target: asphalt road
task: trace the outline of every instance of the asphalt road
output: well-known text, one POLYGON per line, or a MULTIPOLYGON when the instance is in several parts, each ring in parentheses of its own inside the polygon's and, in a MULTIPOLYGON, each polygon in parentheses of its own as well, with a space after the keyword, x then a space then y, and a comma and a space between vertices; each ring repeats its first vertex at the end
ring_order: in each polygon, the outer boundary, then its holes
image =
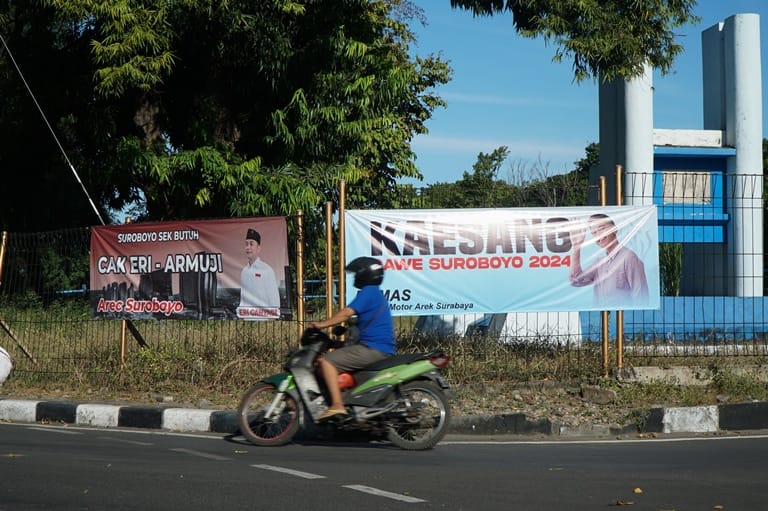
POLYGON ((322 443, 295 444, 277 448, 258 448, 239 439, 210 434, 176 434, 132 430, 87 428, 0 423, 0 511, 51 510, 230 510, 431 509, 468 510, 594 510, 626 505, 633 510, 764 510, 768 501, 768 435, 729 437, 672 438, 633 440, 570 441, 498 440, 449 438, 431 451, 407 452, 384 444, 322 443))

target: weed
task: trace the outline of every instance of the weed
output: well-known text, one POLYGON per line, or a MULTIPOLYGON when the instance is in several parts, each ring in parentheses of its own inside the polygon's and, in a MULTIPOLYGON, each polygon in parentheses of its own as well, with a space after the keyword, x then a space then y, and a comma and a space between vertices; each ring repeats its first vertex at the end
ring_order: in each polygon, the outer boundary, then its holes
MULTIPOLYGON (((158 394, 172 395, 174 399, 194 403, 204 400, 219 406, 235 407, 240 395, 261 377, 281 371, 286 353, 297 345, 298 330, 296 322, 176 321, 136 321, 133 325, 142 338, 137 339, 123 329, 120 321, 94 320, 70 304, 50 305, 45 321, 36 321, 27 309, 6 309, 3 316, 16 338, 3 343, 14 359, 14 372, 2 388, 3 394, 42 398, 62 396, 141 401, 158 394)), ((511 393, 522 385, 537 382, 558 382, 567 386, 593 385, 616 390, 615 407, 641 411, 654 406, 685 406, 713 404, 725 396, 732 402, 756 399, 768 401, 768 386, 755 375, 743 370, 745 363, 760 367, 768 358, 762 345, 743 353, 721 347, 707 351, 700 346, 678 343, 672 351, 668 344, 630 344, 624 355, 635 365, 704 367, 713 376, 710 386, 684 386, 663 382, 627 384, 605 376, 600 343, 559 344, 546 338, 527 339, 480 336, 467 337, 426 335, 409 330, 398 333, 398 350, 403 353, 442 350, 452 357, 446 375, 456 392, 457 406, 488 407, 496 411, 510 410, 519 404, 519 396, 511 393)), ((573 400, 566 392, 546 397, 573 400)), ((615 348, 611 347, 608 360, 616 360, 615 348)))

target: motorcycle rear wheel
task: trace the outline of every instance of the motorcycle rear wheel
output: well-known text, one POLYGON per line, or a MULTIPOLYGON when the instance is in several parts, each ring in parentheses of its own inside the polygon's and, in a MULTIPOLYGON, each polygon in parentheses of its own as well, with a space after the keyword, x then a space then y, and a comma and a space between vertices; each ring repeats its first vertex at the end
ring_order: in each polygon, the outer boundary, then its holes
POLYGON ((433 448, 446 434, 451 414, 449 401, 447 397, 438 385, 430 381, 414 381, 401 386, 399 400, 400 404, 390 415, 396 418, 392 421, 387 434, 387 439, 396 446, 406 450, 424 450, 433 448))
POLYGON ((279 393, 274 385, 262 382, 253 386, 243 395, 238 410, 238 416, 240 431, 244 437, 254 444, 260 446, 280 446, 290 442, 299 430, 300 420, 300 408, 296 400, 288 393, 279 393), (268 418, 265 414, 272 409, 268 418))

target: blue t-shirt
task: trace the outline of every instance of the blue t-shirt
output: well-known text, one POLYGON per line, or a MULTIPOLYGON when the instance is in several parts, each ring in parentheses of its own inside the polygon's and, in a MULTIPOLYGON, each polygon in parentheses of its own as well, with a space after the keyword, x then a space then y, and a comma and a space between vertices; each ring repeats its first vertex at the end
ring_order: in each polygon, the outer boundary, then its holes
POLYGON ((357 325, 359 329, 359 342, 369 347, 390 355, 394 355, 396 350, 395 343, 394 325, 387 300, 377 285, 368 285, 359 290, 356 296, 348 306, 354 310, 358 318, 357 325))

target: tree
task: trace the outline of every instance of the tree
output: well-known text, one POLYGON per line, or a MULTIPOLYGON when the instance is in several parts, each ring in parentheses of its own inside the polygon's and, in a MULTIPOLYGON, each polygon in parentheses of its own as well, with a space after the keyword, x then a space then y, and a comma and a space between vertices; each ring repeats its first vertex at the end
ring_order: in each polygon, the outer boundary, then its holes
POLYGON ((762 142, 762 152, 763 154, 762 171, 764 175, 768 169, 768 139, 764 138, 762 142))
POLYGON ((540 161, 530 164, 523 162, 513 162, 509 164, 509 171, 504 180, 498 174, 510 155, 507 146, 501 146, 489 154, 479 153, 472 172, 464 172, 462 178, 454 183, 436 183, 416 192, 410 187, 400 187, 401 207, 448 208, 541 207, 578 206, 587 205, 588 178, 590 168, 599 162, 599 144, 591 143, 585 149, 585 157, 574 163, 576 167, 569 173, 550 175, 547 163, 540 161))
POLYGON ((619 78, 627 79, 641 76, 645 62, 665 74, 670 70, 675 56, 681 53, 683 47, 676 43, 674 29, 681 26, 698 22, 700 18, 692 14, 697 0, 561 0, 449 0, 452 7, 471 11, 474 16, 491 16, 510 11, 515 29, 522 36, 531 38, 542 37, 547 42, 554 41, 557 47, 553 60, 558 62, 567 57, 572 60, 575 79, 579 81, 592 77, 608 81, 619 78))
MULTIPOLYGON (((92 114, 88 101, 92 71, 87 59, 80 58, 87 47, 62 35, 53 22, 53 11, 37 2, 4 2, 0 10, 0 33, 4 47, 0 51, 0 128, 0 166, 9 180, 0 192, 0 228, 7 230, 45 230, 67 225, 91 225, 99 222, 69 169, 46 124, 48 120, 57 133, 62 145, 68 148, 73 140, 79 139, 77 150, 72 151, 74 166, 78 169, 80 161, 76 154, 88 152, 99 138, 108 133, 92 114), (38 101, 48 118, 43 119, 35 105, 38 101), (70 218, 78 218, 78 224, 66 224, 70 218), (24 81, 17 71, 17 67, 23 71, 24 81), (7 49, 13 49, 13 60, 7 49), (35 97, 30 96, 29 89, 36 93, 35 97), (86 131, 79 133, 79 125, 86 131)), ((102 203, 106 198, 94 190, 96 203, 102 203)), ((95 159, 106 160, 104 153, 95 155, 95 159)), ((90 185, 87 170, 84 179, 90 185)))
POLYGON ((517 172, 522 178, 518 179, 519 186, 524 190, 523 199, 519 205, 522 206, 543 207, 577 206, 586 204, 588 184, 588 172, 584 173, 576 169, 566 173, 551 174, 548 162, 537 161, 531 166, 521 166, 517 172))
POLYGON ((437 183, 426 188, 421 195, 424 207, 443 208, 468 208, 497 207, 504 206, 505 199, 511 195, 510 188, 506 183, 498 178, 498 174, 504 162, 509 157, 509 149, 502 145, 489 154, 479 153, 472 172, 464 171, 462 179, 454 183, 437 183))
MULTIPOLYGON (((313 216, 322 202, 332 198, 340 179, 346 179, 353 204, 377 204, 388 196, 397 177, 419 177, 409 140, 426 130, 424 123, 443 102, 433 90, 450 79, 450 67, 437 57, 413 58, 408 52, 413 36, 406 21, 419 14, 407 0, 331 0, 297 1, 131 0, 29 0, 6 2, 0 9, 0 33, 4 34, 69 157, 102 211, 119 210, 137 201, 146 205, 146 220, 296 213, 301 208, 313 216)), ((95 222, 82 195, 20 81, 7 51, 0 55, 0 126, 5 126, 0 139, 0 165, 28 178, 29 190, 43 196, 44 211, 24 194, 4 192, 5 206, 0 218, 4 228, 47 229, 95 222), (68 201, 60 200, 65 188, 68 201)))
POLYGON ((509 149, 505 146, 501 146, 489 154, 479 153, 471 174, 465 171, 462 179, 458 183, 461 195, 465 198, 466 207, 481 207, 487 204, 495 204, 499 199, 499 192, 503 192, 503 182, 498 180, 498 174, 504 162, 509 157, 509 149))

